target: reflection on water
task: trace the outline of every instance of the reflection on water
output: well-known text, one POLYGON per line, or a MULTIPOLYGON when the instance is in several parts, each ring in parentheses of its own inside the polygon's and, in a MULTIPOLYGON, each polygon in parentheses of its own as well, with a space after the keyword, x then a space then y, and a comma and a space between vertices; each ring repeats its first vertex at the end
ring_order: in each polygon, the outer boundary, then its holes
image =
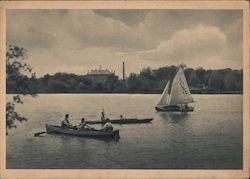
MULTIPOLYGON (((187 169, 191 168, 204 169, 242 169, 242 95, 194 95, 196 103, 194 105, 194 112, 186 113, 177 113, 155 112, 154 107, 161 95, 139 95, 117 94, 44 94, 35 99, 27 97, 24 98, 24 105, 17 106, 17 111, 29 118, 28 122, 21 124, 15 129, 11 130, 7 138, 7 168, 11 169, 20 168, 70 168, 74 169, 97 168, 130 168, 155 169, 159 168, 176 169, 187 169), (34 137, 34 133, 45 130, 45 124, 49 124, 60 125, 61 121, 66 113, 70 113, 70 122, 74 124, 79 124, 80 118, 84 117, 89 120, 95 120, 100 119, 100 113, 102 108, 104 108, 107 116, 112 119, 117 118, 122 114, 125 118, 132 118, 136 117, 140 118, 155 117, 151 124, 120 125, 113 125, 115 129, 120 129, 120 140, 114 140, 83 138, 71 136, 46 134, 41 137, 34 137)), ((101 128, 101 125, 93 125, 96 129, 101 128)))
MULTIPOLYGON (((91 140, 97 140, 102 141, 107 143, 112 142, 119 142, 120 138, 119 137, 111 138, 104 138, 98 137, 100 138, 96 137, 96 138, 87 137, 84 139, 83 137, 75 136, 60 134, 46 134, 48 135, 52 135, 62 139, 62 142, 66 142, 64 141, 68 142, 72 141, 72 138, 77 138, 75 139, 79 141, 77 142, 84 142, 86 139, 91 140)), ((40 135, 42 136, 37 136, 40 137, 46 137, 44 136, 40 135)))
POLYGON ((157 114, 159 114, 161 119, 164 119, 169 121, 170 122, 177 123, 181 122, 182 123, 186 121, 186 119, 187 121, 190 115, 190 113, 184 112, 157 112, 157 114))

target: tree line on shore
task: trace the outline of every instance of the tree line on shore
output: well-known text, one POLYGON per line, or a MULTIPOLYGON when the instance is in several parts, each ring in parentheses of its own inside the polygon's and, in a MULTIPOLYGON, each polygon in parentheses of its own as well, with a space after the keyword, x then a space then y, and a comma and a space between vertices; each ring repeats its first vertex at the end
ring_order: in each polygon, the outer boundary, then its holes
MULTIPOLYGON (((102 81, 94 80, 87 75, 79 75, 67 73, 57 73, 53 75, 47 74, 40 78, 30 78, 26 76, 14 75, 7 80, 7 93, 18 93, 20 92, 25 93, 25 88, 29 93, 32 89, 38 93, 70 93, 99 92, 132 93, 161 93, 166 85, 167 81, 173 79, 178 67, 176 66, 166 66, 156 69, 151 69, 150 67, 142 69, 140 73, 132 73, 124 80, 119 79, 119 77, 112 74, 104 77, 102 81)), ((192 93, 242 93, 243 83, 243 70, 235 70, 228 68, 215 70, 199 68, 194 69, 192 68, 186 68, 184 72, 192 93)), ((95 77, 100 79, 100 76, 95 77)))

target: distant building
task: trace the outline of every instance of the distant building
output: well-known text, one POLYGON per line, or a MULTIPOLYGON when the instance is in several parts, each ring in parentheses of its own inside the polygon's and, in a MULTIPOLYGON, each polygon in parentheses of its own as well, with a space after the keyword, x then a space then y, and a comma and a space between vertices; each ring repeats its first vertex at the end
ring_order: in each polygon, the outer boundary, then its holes
POLYGON ((95 83, 105 83, 105 82, 107 79, 109 75, 115 75, 115 71, 110 70, 106 69, 101 69, 101 66, 99 66, 99 69, 96 69, 88 71, 87 75, 85 76, 87 77, 92 81, 95 83))

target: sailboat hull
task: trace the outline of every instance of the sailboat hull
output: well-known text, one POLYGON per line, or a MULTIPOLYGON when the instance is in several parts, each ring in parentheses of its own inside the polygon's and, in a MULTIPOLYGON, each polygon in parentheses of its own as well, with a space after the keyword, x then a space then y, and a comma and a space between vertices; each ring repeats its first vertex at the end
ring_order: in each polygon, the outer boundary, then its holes
POLYGON ((180 106, 165 106, 163 107, 155 107, 155 110, 159 112, 192 112, 194 109, 194 107, 190 107, 190 106, 184 108, 180 106))

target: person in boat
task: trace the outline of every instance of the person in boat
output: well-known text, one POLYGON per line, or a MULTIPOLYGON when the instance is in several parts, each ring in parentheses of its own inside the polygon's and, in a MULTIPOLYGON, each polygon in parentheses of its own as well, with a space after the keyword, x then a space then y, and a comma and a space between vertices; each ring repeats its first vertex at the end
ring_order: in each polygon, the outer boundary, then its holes
POLYGON ((188 105, 186 104, 181 104, 180 108, 182 109, 180 110, 184 110, 188 108, 188 105))
POLYGON ((69 114, 66 114, 64 120, 62 122, 61 127, 64 128, 72 128, 74 127, 70 124, 69 119, 69 114))
POLYGON ((110 121, 108 117, 106 120, 106 121, 105 125, 104 125, 102 130, 107 131, 113 131, 113 127, 111 122, 110 121))
POLYGON ((101 115, 101 121, 104 122, 106 121, 105 117, 105 113, 103 108, 102 110, 101 115))
POLYGON ((120 120, 123 120, 124 119, 122 114, 121 116, 120 114, 120 120))
POLYGON ((85 123, 85 119, 83 118, 82 118, 80 123, 78 127, 77 126, 78 130, 83 129, 94 129, 92 128, 85 123))
POLYGON ((86 125, 85 120, 86 119, 82 118, 80 123, 78 127, 78 129, 84 129, 86 125))

